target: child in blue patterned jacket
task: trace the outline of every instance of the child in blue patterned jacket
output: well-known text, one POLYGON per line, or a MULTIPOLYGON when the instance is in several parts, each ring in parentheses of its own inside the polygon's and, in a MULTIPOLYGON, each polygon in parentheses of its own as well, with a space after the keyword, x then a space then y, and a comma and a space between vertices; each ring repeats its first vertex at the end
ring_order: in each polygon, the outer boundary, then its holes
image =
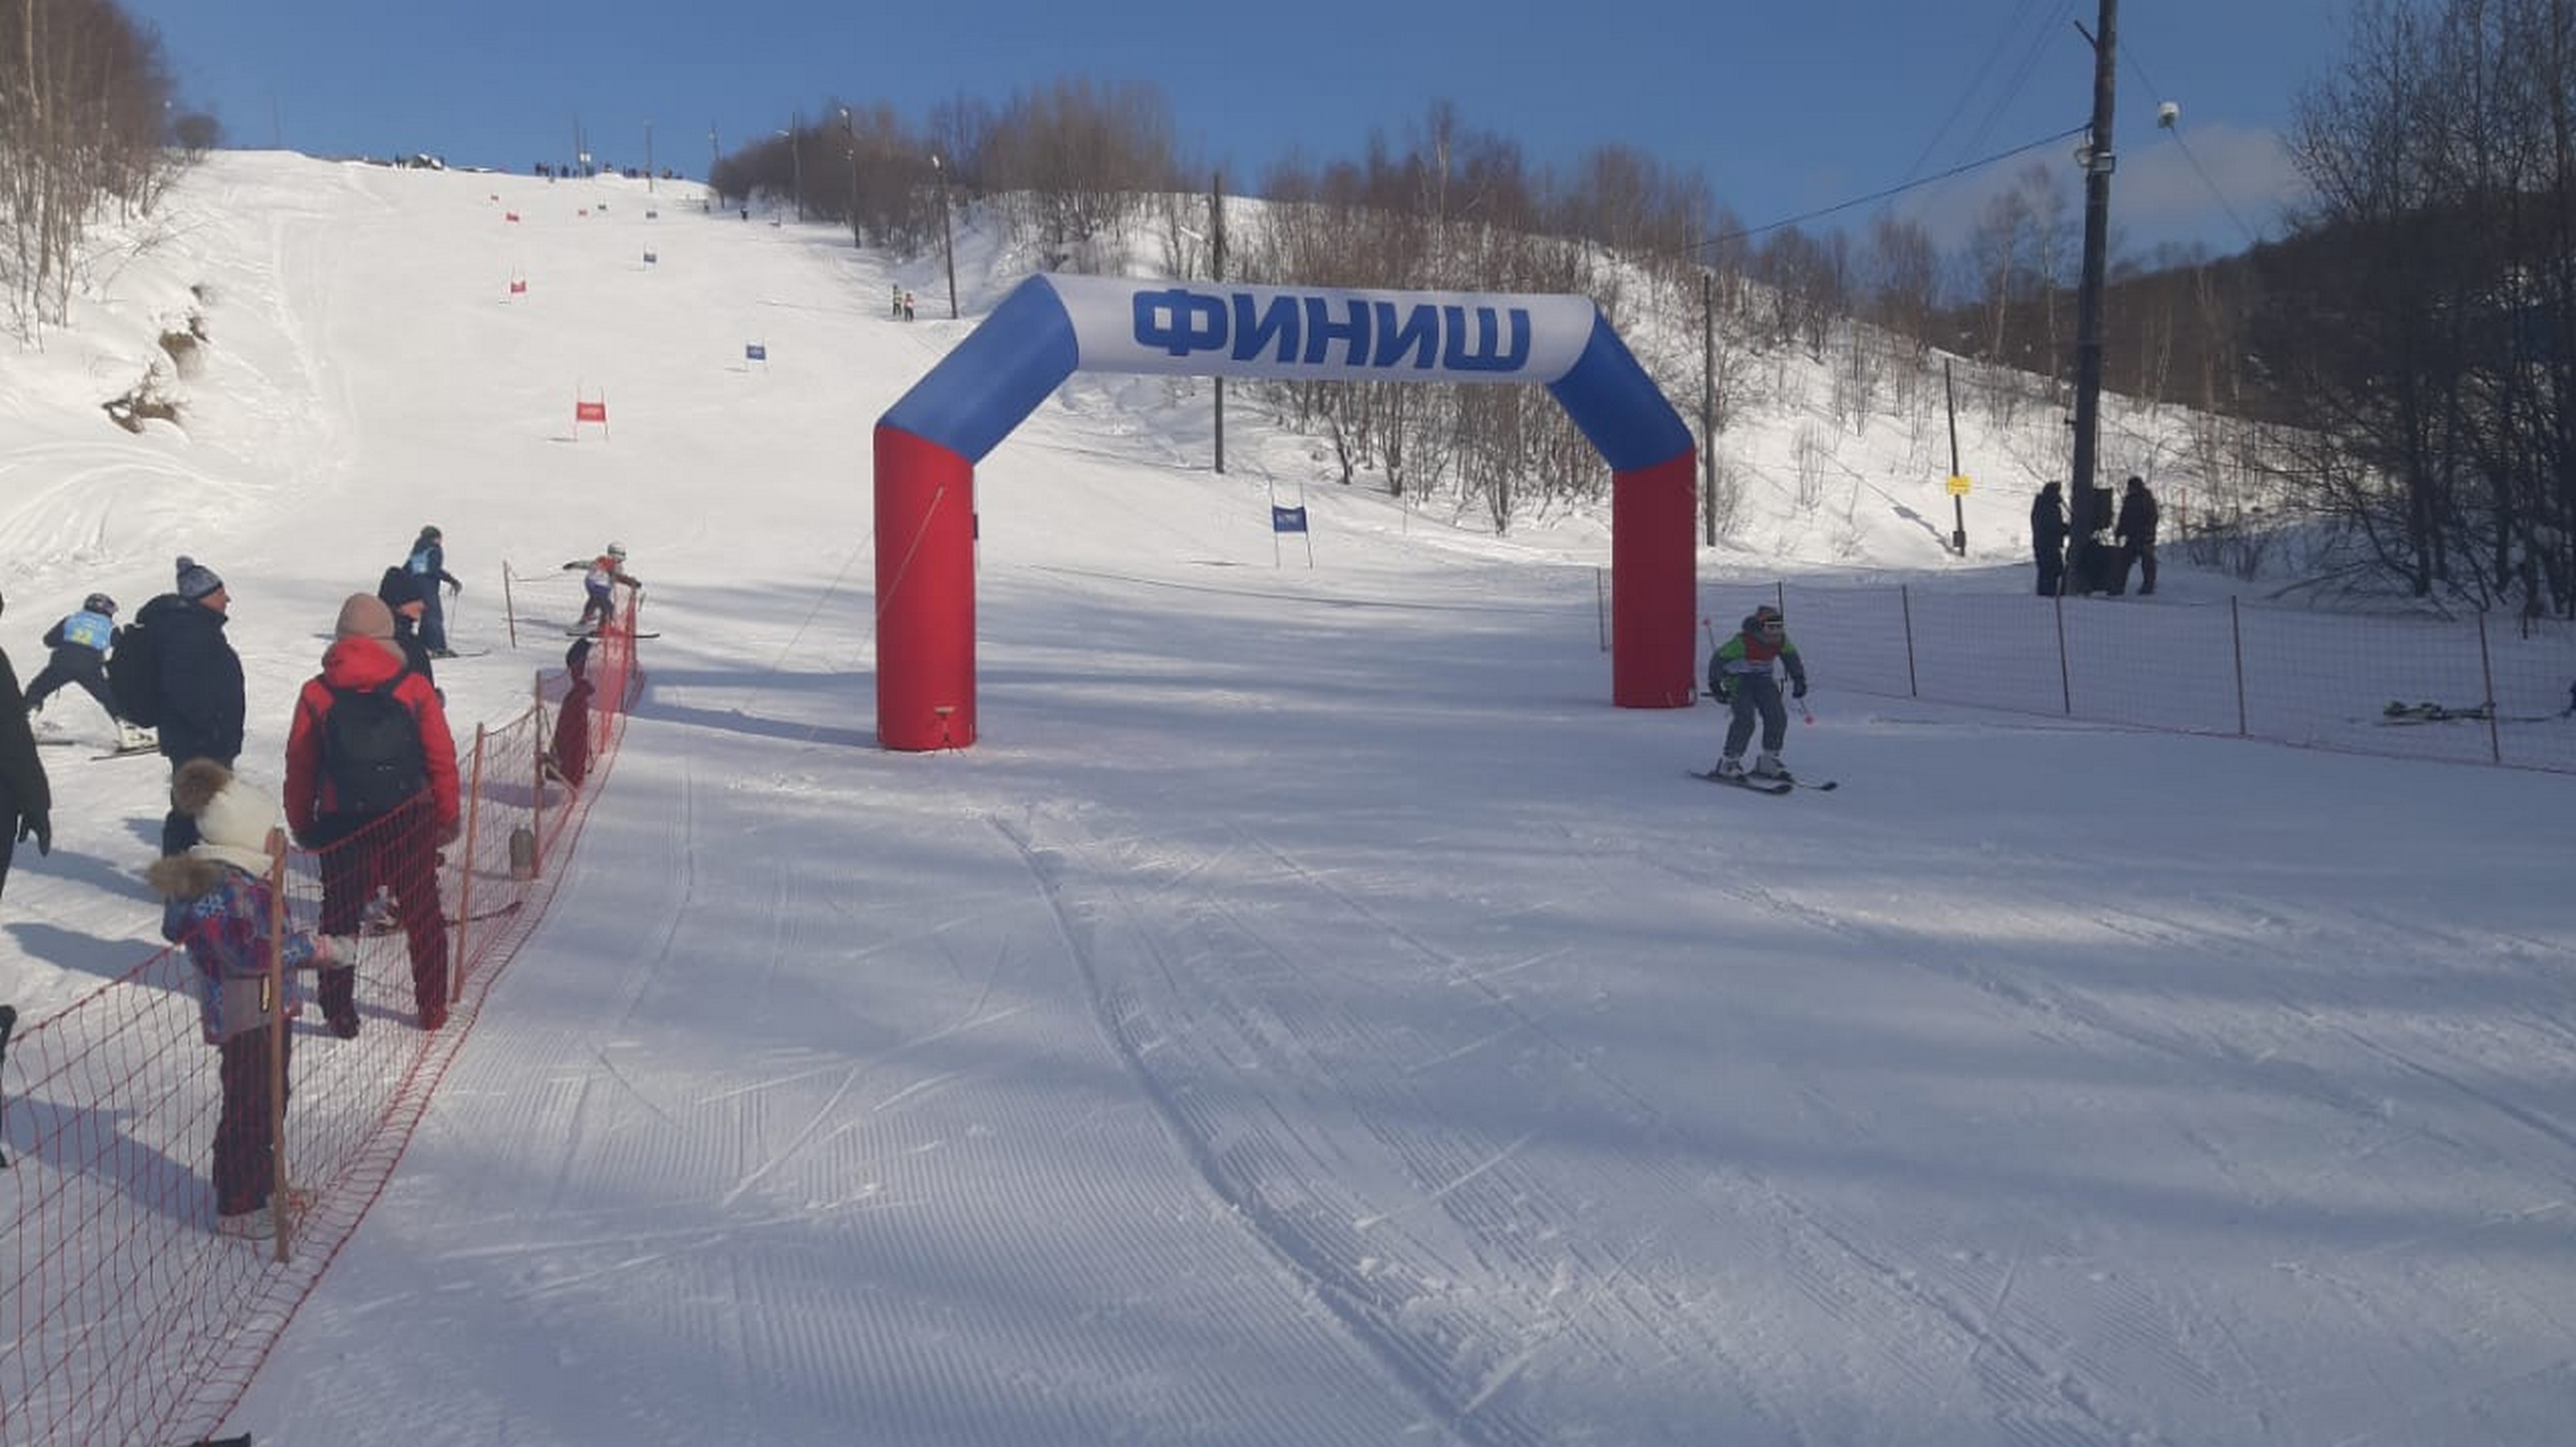
POLYGON ((349 943, 295 929, 278 942, 283 981, 268 970, 274 899, 269 870, 286 848, 280 805, 213 760, 201 758, 182 763, 171 784, 173 806, 195 819, 200 840, 183 854, 161 857, 146 876, 165 901, 162 936, 182 946, 199 979, 202 1035, 219 1050, 222 1105, 212 1153, 220 1234, 257 1239, 275 1234, 278 1209, 300 1205, 295 1192, 279 1199, 273 1153, 272 1080, 283 1078, 289 1032, 273 1028, 280 1013, 292 1020, 301 1004, 292 973, 353 961, 349 943), (272 1064, 272 1039, 280 1057, 272 1064))

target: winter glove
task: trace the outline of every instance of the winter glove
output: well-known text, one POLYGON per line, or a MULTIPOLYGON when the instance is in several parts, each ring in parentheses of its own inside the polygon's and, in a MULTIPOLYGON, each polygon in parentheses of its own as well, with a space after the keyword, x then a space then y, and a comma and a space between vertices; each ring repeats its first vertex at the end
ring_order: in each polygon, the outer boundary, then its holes
POLYGON ((1792 681, 1791 695, 1793 699, 1803 700, 1809 691, 1807 681, 1802 678, 1792 681))
POLYGON ((1723 703, 1731 703, 1732 693, 1732 684, 1730 679, 1722 677, 1711 684, 1711 695, 1714 700, 1723 703))
POLYGON ((51 839, 49 818, 47 814, 40 812, 23 816, 17 839, 21 842, 33 838, 37 845, 40 855, 49 855, 51 839))

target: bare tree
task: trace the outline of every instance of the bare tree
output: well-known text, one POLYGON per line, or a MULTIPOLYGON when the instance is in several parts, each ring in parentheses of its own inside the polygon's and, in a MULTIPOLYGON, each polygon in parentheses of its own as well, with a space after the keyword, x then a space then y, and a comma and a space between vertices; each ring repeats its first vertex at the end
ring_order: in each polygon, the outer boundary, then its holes
POLYGON ((28 340, 65 317, 88 222, 101 205, 114 204, 131 214, 148 209, 184 154, 164 148, 176 90, 156 32, 136 26, 111 0, 12 0, 0 4, 0 284, 9 296, 12 327, 28 340))
POLYGON ((1145 197, 1184 187, 1174 154, 1168 106, 1156 88, 1139 82, 1097 87, 1086 78, 1067 78, 1043 90, 1020 93, 1002 111, 980 145, 981 183, 991 195, 1012 197, 1047 248, 1049 264, 1097 269, 1103 259, 1092 254, 1093 245, 1144 204, 1145 197))
POLYGON ((2282 379, 2297 421, 2332 439, 2335 451, 2303 484, 2372 566, 2415 596, 2455 598, 2483 608, 2544 593, 2556 611, 2576 611, 2576 360, 2576 315, 2576 55, 2567 0, 2453 0, 2437 5, 2365 0, 2354 18, 2352 48, 2336 75, 2301 96, 2292 148, 2318 199, 2287 243, 2258 253, 2266 299, 2255 332, 2259 353, 2282 379))

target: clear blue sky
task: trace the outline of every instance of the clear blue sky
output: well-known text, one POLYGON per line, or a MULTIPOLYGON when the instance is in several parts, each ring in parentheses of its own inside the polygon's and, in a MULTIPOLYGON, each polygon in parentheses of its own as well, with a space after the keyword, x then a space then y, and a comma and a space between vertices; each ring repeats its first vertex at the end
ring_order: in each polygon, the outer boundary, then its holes
MULTIPOLYGON (((1625 144, 1702 173, 1747 226, 1783 222, 2083 126, 2089 114, 2096 0, 1788 0, 1780 5, 1634 0, 1545 8, 1516 0, 1318 0, 1278 8, 1135 0, 1103 5, 1007 0, 905 11, 803 0, 220 0, 123 0, 128 12, 160 28, 189 100, 215 109, 234 144, 332 154, 438 153, 453 162, 527 170, 539 160, 569 160, 577 122, 601 161, 642 164, 649 123, 654 164, 702 177, 712 134, 727 151, 829 101, 884 103, 918 126, 937 102, 962 95, 995 103, 1064 75, 1154 83, 1167 99, 1184 150, 1249 190, 1264 165, 1295 153, 1313 161, 1359 157, 1373 129, 1400 145, 1436 98, 1454 101, 1467 125, 1516 138, 1533 163, 1566 167, 1595 145, 1625 144)), ((2115 222, 2132 249, 2173 238, 2231 251, 2278 231, 2280 203, 2297 185, 2280 145, 2298 91, 2331 69, 2346 44, 2340 0, 2132 0, 2120 17, 2115 222), (2158 130, 2158 103, 2181 106, 2180 127, 2158 130)), ((2037 159, 2074 185, 2070 139, 1905 195, 1903 202, 1950 242, 1986 192, 2037 159)), ((1866 205, 1807 224, 1865 221, 1866 205)))

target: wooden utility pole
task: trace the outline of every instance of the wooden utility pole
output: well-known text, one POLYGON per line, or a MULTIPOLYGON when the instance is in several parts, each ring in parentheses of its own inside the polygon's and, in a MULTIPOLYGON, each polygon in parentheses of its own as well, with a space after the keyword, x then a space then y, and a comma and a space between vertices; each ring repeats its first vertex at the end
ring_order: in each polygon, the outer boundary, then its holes
POLYGON ((1717 541, 1717 496, 1715 446, 1716 416, 1714 369, 1716 365, 1714 331, 1715 281, 1714 266, 1704 266, 1702 273, 1703 333, 1703 385, 1700 410, 1701 414, 1703 508, 1703 545, 1714 547, 1717 541))
POLYGON ((2094 102, 2088 138, 2082 153, 2085 176, 2084 246, 2079 302, 2071 509, 2075 547, 2070 563, 2074 591, 2089 592, 2098 568, 2092 534, 2110 522, 2107 496, 2096 492, 2096 476, 2103 347, 2103 292, 2105 283, 2110 181, 2115 163, 2112 139, 2117 0, 2099 0, 2098 31, 2087 36, 2095 52, 2094 102))

